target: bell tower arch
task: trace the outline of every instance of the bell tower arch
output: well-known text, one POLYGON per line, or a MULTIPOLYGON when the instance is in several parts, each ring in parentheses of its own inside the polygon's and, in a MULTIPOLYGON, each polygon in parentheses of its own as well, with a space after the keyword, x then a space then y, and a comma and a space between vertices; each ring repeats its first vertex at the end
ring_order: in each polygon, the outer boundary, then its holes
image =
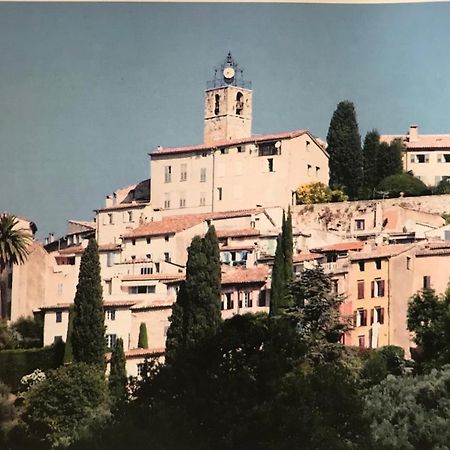
POLYGON ((232 57, 231 52, 229 52, 224 62, 214 70, 214 79, 208 82, 205 94, 204 117, 204 143, 208 144, 220 141, 226 141, 241 138, 250 137, 252 132, 252 96, 251 83, 243 79, 243 71, 232 57))

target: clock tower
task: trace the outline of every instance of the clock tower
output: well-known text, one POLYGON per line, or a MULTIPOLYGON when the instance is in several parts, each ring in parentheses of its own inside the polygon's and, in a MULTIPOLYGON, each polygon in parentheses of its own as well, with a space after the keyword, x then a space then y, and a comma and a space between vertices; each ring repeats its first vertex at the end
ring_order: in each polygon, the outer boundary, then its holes
POLYGON ((204 144, 212 144, 215 142, 232 140, 251 136, 252 120, 252 96, 251 83, 243 80, 243 71, 234 60, 230 51, 224 62, 214 70, 214 79, 208 83, 205 93, 204 122, 204 144))

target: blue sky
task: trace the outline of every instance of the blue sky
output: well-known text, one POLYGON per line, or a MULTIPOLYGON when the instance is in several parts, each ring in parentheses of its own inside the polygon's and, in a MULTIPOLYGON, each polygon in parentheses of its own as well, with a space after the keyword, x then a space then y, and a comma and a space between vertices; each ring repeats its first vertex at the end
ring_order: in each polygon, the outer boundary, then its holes
POLYGON ((67 219, 91 219, 94 209, 103 205, 105 195, 117 188, 145 179, 149 174, 149 152, 158 145, 168 146, 197 144, 202 141, 203 91, 214 70, 230 49, 253 84, 254 100, 253 133, 266 133, 306 128, 325 139, 331 116, 338 102, 347 99, 355 103, 362 138, 373 127, 386 134, 405 132, 411 123, 417 123, 423 133, 450 133, 450 3, 385 5, 241 4, 173 4, 137 3, 133 4, 3 3, 0 9, 0 208, 36 221, 41 238, 49 232, 64 233, 67 219))

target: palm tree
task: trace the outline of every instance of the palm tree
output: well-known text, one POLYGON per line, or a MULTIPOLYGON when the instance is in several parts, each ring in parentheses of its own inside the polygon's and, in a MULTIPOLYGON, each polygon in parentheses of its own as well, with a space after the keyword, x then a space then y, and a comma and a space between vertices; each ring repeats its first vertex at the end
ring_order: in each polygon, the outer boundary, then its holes
POLYGON ((23 229, 17 228, 19 221, 13 214, 3 213, 0 216, 0 274, 7 266, 11 266, 14 264, 20 264, 24 263, 29 253, 28 247, 32 240, 31 234, 23 229))
POLYGON ((4 272, 6 267, 10 267, 14 264, 22 264, 26 259, 29 253, 28 247, 32 241, 32 235, 24 229, 18 228, 19 221, 13 214, 3 213, 0 216, 0 318, 6 318, 10 315, 7 305, 7 301, 6 276, 4 272))

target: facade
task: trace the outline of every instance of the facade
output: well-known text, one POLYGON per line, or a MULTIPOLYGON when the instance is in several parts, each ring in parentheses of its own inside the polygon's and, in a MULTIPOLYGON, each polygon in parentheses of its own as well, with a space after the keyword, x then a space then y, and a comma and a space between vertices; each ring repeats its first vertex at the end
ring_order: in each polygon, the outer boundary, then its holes
POLYGON ((415 176, 419 178, 426 184, 430 186, 436 185, 442 180, 446 180, 450 179, 450 134, 431 134, 425 135, 419 134, 419 127, 416 125, 411 125, 407 134, 403 135, 381 135, 381 141, 390 143, 393 139, 400 139, 406 148, 403 158, 404 171, 412 171, 415 176))
POLYGON ((243 80, 232 57, 228 55, 226 62, 215 73, 215 78, 205 93, 204 120, 204 144, 180 147, 159 147, 150 154, 152 175, 151 198, 153 208, 162 210, 165 215, 197 212, 224 211, 240 208, 254 208, 258 205, 286 207, 293 203, 294 191, 302 184, 315 181, 328 183, 328 155, 322 145, 307 129, 275 134, 252 135, 252 92, 248 83, 243 80))

